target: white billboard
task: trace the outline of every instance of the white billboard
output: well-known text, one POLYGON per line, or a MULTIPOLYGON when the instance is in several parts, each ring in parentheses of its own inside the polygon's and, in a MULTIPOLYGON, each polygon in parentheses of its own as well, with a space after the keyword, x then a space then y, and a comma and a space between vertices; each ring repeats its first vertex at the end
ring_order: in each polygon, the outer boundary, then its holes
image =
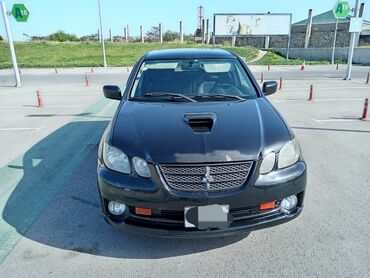
POLYGON ((290 35, 291 18, 291 14, 214 14, 214 32, 215 36, 237 36, 260 35, 290 35))

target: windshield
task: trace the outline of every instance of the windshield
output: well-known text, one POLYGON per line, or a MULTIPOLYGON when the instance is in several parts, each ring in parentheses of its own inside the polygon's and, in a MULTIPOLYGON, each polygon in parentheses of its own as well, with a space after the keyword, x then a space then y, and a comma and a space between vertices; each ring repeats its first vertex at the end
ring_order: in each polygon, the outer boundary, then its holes
POLYGON ((131 99, 138 100, 162 101, 169 98, 185 101, 191 98, 200 101, 213 101, 226 99, 229 100, 241 100, 249 98, 253 98, 257 95, 248 75, 238 60, 236 59, 213 60, 209 59, 195 59, 193 60, 181 60, 149 61, 143 62, 135 80, 130 96, 131 99))

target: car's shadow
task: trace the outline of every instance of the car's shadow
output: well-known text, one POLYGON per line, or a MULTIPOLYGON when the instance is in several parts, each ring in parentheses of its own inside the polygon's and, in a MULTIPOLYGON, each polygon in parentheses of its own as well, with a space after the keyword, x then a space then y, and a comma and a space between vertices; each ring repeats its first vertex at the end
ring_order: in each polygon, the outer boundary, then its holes
MULTIPOLYGON (((68 124, 57 130, 28 150, 23 158, 23 163, 12 163, 7 166, 12 171, 23 171, 23 176, 8 199, 2 214, 3 219, 12 226, 22 235, 30 239, 49 246, 97 255, 124 258, 160 258, 190 254, 222 247, 243 240, 245 236, 228 237, 209 239, 168 239, 147 237, 125 233, 114 228, 105 223, 101 214, 100 204, 96 182, 97 144, 108 122, 104 121, 77 121, 68 124)), ((68 252, 65 256, 75 256, 76 252, 68 252)))

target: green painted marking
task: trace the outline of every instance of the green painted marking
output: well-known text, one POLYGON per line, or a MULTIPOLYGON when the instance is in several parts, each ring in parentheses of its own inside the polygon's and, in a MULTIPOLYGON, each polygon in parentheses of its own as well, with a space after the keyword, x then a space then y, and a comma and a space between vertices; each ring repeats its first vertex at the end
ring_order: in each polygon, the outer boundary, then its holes
POLYGON ((92 146, 98 143, 106 125, 114 113, 117 104, 105 99, 102 99, 85 111, 82 116, 78 116, 68 123, 43 139, 22 155, 4 167, 0 169, 0 211, 1 215, 0 222, 0 265, 14 248, 21 238, 37 220, 63 186, 73 174, 75 169, 84 161, 91 150, 92 146))

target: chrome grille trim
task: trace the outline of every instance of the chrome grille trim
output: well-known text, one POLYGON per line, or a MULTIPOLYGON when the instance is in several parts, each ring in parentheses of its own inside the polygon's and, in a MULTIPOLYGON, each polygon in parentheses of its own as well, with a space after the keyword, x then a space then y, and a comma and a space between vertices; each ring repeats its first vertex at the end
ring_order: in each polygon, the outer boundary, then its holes
POLYGON ((231 162, 212 164, 213 163, 205 164, 160 164, 159 167, 161 173, 168 187, 175 190, 189 192, 211 192, 231 190, 239 188, 244 184, 248 177, 252 167, 253 163, 252 161, 246 161, 244 162, 231 162), (205 179, 207 168, 212 178, 211 181, 206 182, 205 179))

